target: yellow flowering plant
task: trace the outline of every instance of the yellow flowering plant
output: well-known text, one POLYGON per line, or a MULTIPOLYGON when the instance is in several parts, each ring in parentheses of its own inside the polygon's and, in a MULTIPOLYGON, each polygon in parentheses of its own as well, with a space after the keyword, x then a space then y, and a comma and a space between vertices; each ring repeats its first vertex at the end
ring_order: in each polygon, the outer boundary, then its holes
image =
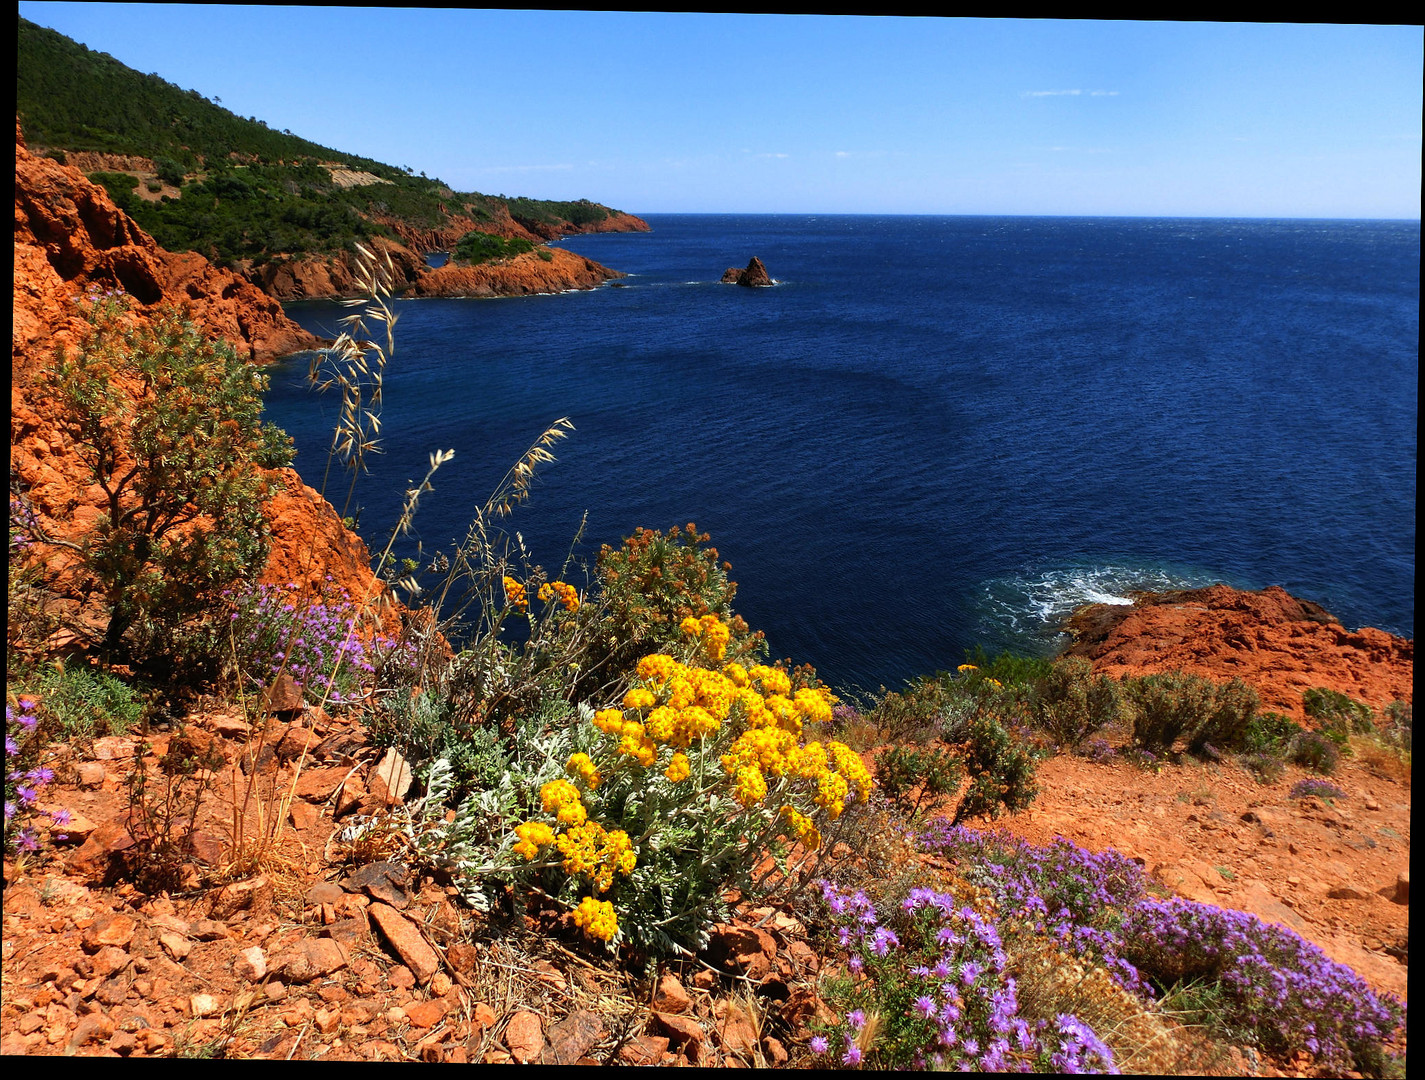
POLYGON ((477 792, 460 805, 454 824, 435 823, 428 847, 442 848, 458 879, 478 893, 477 878, 501 878, 536 886, 567 904, 587 936, 613 944, 628 942, 646 955, 693 952, 702 944, 708 927, 724 914, 727 891, 752 892, 781 855, 796 850, 805 858, 823 847, 825 829, 840 819, 850 802, 868 799, 873 781, 860 756, 842 743, 807 737, 829 721, 835 697, 824 686, 795 685, 782 667, 725 660, 731 627, 712 613, 681 620, 679 645, 638 659, 622 697, 603 708, 580 707, 578 720, 562 730, 536 735, 524 760, 541 764, 511 777, 504 793, 477 792))

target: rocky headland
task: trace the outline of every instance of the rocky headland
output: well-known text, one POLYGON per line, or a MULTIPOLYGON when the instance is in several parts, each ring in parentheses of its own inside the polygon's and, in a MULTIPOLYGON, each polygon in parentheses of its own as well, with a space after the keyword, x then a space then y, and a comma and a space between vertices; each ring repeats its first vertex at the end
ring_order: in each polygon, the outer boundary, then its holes
MULTIPOLYGON (((580 225, 565 222, 560 230, 539 221, 522 224, 504 211, 492 221, 479 222, 467 217, 453 217, 447 227, 421 230, 395 219, 386 222, 400 239, 374 241, 378 250, 392 261, 396 290, 409 297, 482 297, 515 296, 593 288, 626 275, 559 247, 542 248, 548 259, 530 251, 501 261, 469 265, 448 264, 432 270, 427 264, 426 253, 452 251, 464 233, 475 230, 508 239, 521 239, 537 244, 578 233, 650 231, 645 221, 627 213, 614 213, 602 220, 580 225)), ((354 267, 349 254, 279 257, 246 269, 245 275, 266 293, 283 301, 345 297, 356 292, 354 267)))

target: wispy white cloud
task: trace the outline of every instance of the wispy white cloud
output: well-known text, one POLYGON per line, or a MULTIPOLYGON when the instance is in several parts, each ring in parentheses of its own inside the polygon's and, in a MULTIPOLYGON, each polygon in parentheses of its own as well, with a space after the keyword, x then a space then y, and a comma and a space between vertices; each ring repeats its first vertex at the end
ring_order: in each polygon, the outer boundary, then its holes
POLYGON ((1097 97, 1118 96, 1119 91, 1113 90, 1099 90, 1066 89, 1060 90, 1025 91, 1020 94, 1021 98, 1031 98, 1061 96, 1084 96, 1097 97))
POLYGON ((512 165, 479 167, 471 171, 479 173, 516 173, 570 170, 574 168, 573 163, 560 163, 547 165, 512 165))

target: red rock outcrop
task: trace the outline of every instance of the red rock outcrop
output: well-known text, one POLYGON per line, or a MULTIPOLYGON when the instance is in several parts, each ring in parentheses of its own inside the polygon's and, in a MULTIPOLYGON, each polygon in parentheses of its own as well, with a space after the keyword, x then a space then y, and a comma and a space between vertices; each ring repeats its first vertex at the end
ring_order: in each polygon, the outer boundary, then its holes
MULTIPOLYGON (((349 253, 343 252, 334 255, 274 259, 246 271, 247 278, 263 292, 281 301, 351 297, 359 294, 353 259, 349 253)), ((427 270, 425 259, 402 244, 376 237, 370 245, 376 253, 390 258, 393 270, 393 286, 398 293, 414 285, 427 270)))
MULTIPOLYGON (((12 478, 27 495, 43 533, 60 539, 77 540, 101 513, 102 496, 66 438, 48 418, 42 377, 58 347, 73 346, 86 326, 73 300, 91 286, 122 289, 138 302, 137 315, 167 303, 178 303, 207 334, 228 338, 242 355, 265 360, 322 343, 287 318, 278 302, 232 272, 215 267, 199 255, 167 253, 77 170, 28 153, 17 124, 10 465, 12 478)), ((325 583, 361 597, 371 583, 370 560, 360 539, 343 527, 334 510, 288 468, 272 474, 276 494, 265 506, 273 531, 273 550, 263 577, 268 581, 325 583)), ((44 550, 47 582, 62 597, 74 598, 81 592, 75 554, 60 547, 44 550)))
POLYGON ((199 255, 166 253, 80 171, 28 153, 17 125, 15 208, 15 307, 12 338, 17 370, 48 359, 56 343, 71 341, 79 323, 72 309, 73 298, 91 285, 122 289, 146 307, 165 302, 187 303, 191 317, 208 333, 230 339, 240 354, 263 361, 320 343, 285 316, 279 302, 234 274, 213 266, 199 255))
POLYGON ((1413 642, 1372 628, 1349 630, 1317 604, 1297 599, 1276 585, 1255 593, 1217 585, 1205 589, 1139 594, 1132 605, 1091 605, 1077 611, 1066 626, 1076 640, 1067 653, 1089 658, 1095 671, 1113 677, 1179 670, 1224 681, 1235 676, 1257 689, 1264 709, 1281 712, 1303 722, 1302 691, 1316 686, 1334 689, 1379 710, 1394 700, 1413 700, 1413 642))
POLYGON ((577 289, 589 289, 625 275, 586 258, 560 248, 541 248, 498 263, 458 266, 452 263, 430 270, 416 280, 413 291, 416 296, 485 297, 553 293, 577 289), (541 258, 541 252, 548 253, 550 259, 541 258))

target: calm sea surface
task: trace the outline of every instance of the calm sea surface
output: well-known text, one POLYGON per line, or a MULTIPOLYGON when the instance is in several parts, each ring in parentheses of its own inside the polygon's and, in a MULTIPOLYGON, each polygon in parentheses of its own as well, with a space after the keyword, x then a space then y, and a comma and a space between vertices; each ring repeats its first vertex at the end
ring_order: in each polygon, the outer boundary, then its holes
MULTIPOLYGON (((585 557, 641 526, 696 522, 733 567, 739 612, 767 634, 774 654, 812 663, 835 688, 873 688, 958 664, 970 646, 1048 653, 1059 645, 1055 621, 1081 602, 1121 598, 1128 588, 1277 584, 1324 605, 1350 626, 1370 625, 1413 637, 1420 242, 1419 222, 947 217, 648 215, 653 233, 574 237, 564 246, 629 274, 622 287, 536 298, 403 301, 385 390, 384 453, 357 490, 362 533, 382 547, 408 481, 423 476, 430 450, 456 449, 421 505, 415 528, 427 554, 462 536, 470 513, 547 424, 567 414, 578 428, 541 471, 532 501, 510 520, 542 564, 557 571, 586 510, 585 557), (717 284, 723 270, 759 255, 779 285, 758 291, 717 284)), ((268 415, 296 437, 302 475, 318 485, 339 401, 304 388, 305 360, 274 367, 268 415)), ((287 309, 304 327, 331 335, 342 308, 306 302, 287 309)))

